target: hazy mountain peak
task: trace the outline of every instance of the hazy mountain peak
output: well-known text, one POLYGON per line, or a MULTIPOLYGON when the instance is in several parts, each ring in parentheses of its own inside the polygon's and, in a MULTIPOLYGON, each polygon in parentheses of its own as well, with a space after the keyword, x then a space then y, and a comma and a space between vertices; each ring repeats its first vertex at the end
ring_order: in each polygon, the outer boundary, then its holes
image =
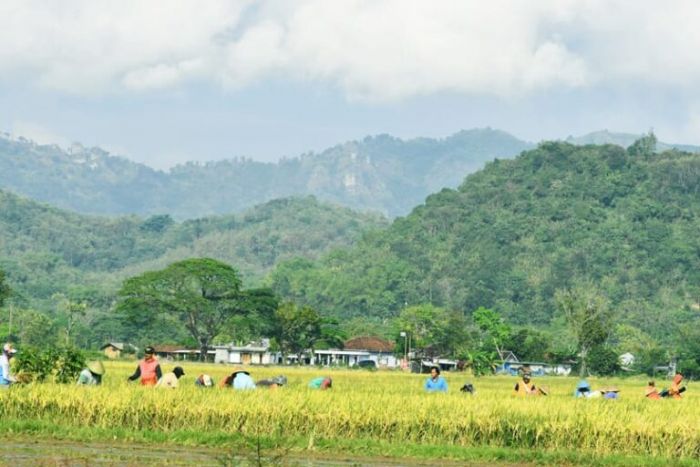
POLYGON ((166 173, 110 154, 99 148, 87 148, 77 143, 64 150, 57 146, 39 145, 23 138, 0 138, 0 187, 46 202, 85 213, 116 214, 134 213, 143 215, 169 213, 179 219, 234 212, 276 198, 311 194, 323 200, 362 210, 376 211, 392 216, 405 214, 430 193, 444 187, 457 187, 464 177, 495 157, 510 158, 532 145, 501 131, 488 128, 461 131, 445 138, 419 138, 404 140, 385 133, 343 143, 320 152, 307 154, 273 163, 265 163, 243 158, 178 165, 166 173))
MULTIPOLYGON (((606 129, 596 131, 577 137, 571 136, 567 137, 565 141, 572 144, 581 145, 594 144, 598 145, 603 144, 613 144, 627 148, 644 135, 638 134, 619 132, 613 132, 606 129)), ((673 148, 689 152, 700 152, 700 146, 696 146, 683 144, 669 143, 659 141, 656 148, 660 151, 673 149, 673 148)))

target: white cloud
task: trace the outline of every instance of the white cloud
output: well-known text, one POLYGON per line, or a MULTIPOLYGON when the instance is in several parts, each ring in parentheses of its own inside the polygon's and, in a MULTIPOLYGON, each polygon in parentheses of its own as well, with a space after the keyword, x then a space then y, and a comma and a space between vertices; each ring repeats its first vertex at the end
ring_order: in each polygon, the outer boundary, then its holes
POLYGON ((58 2, 35 0, 4 0, 0 6, 0 72, 28 77, 41 86, 78 93, 103 92, 112 90, 119 86, 134 88, 149 87, 155 84, 170 85, 181 82, 180 73, 194 78, 189 67, 182 65, 206 61, 214 52, 213 34, 237 25, 241 12, 250 1, 237 1, 209 0, 204 2, 185 0, 147 1, 133 0, 108 1, 88 0, 70 0, 58 2))
POLYGON ((503 96, 516 96, 548 89, 603 85, 618 86, 630 82, 686 87, 693 93, 700 73, 700 30, 694 22, 700 17, 700 2, 689 0, 654 1, 598 0, 481 1, 461 0, 430 2, 419 0, 311 0, 287 1, 165 0, 157 1, 123 0, 119 2, 90 0, 3 0, 0 7, 0 74, 28 79, 41 86, 80 94, 146 90, 178 86, 194 80, 220 83, 225 87, 239 88, 270 77, 327 83, 338 87, 350 98, 389 100, 446 91, 503 96))

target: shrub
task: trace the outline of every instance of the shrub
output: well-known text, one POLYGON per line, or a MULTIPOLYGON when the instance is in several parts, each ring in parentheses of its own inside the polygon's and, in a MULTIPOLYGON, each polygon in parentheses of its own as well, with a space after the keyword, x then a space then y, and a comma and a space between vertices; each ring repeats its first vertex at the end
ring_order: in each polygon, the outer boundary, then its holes
POLYGON ((60 383, 66 383, 74 381, 85 364, 85 359, 81 351, 74 348, 63 348, 49 347, 45 348, 25 347, 17 354, 16 361, 16 370, 20 380, 24 382, 41 382, 51 379, 55 382, 60 383))

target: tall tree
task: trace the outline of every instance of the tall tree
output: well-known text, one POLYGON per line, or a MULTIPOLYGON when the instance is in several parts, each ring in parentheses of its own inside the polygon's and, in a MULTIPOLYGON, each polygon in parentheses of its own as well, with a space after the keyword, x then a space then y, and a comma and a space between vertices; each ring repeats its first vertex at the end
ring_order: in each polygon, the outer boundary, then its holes
POLYGON ((511 331, 510 327, 498 313, 490 309, 480 307, 471 314, 474 322, 482 332, 486 333, 499 357, 503 358, 503 346, 510 336, 511 331))
POLYGON ((454 353, 457 347, 462 344, 466 338, 466 323, 462 314, 429 304, 423 304, 408 307, 402 310, 396 321, 397 331, 408 332, 410 336, 413 348, 419 349, 429 356, 436 356, 454 353))
POLYGON ((203 360, 212 340, 222 329, 227 320, 236 314, 242 314, 247 312, 245 297, 241 290, 241 281, 237 272, 230 265, 208 258, 186 260, 171 264, 164 270, 148 272, 125 281, 119 293, 120 301, 117 308, 135 323, 147 323, 152 313, 164 313, 173 315, 183 322, 192 337, 198 344, 201 350, 200 356, 203 360))
POLYGON ((5 274, 1 269, 0 271, 0 307, 4 305, 4 300, 8 297, 10 293, 10 289, 6 282, 5 274))
POLYGON ((46 314, 33 310, 19 310, 17 314, 18 336, 22 345, 38 347, 44 347, 56 345, 58 335, 55 324, 46 314))
POLYGON ((253 340, 262 337, 269 337, 273 335, 275 330, 275 313, 279 305, 279 299, 270 288, 257 288, 246 290, 241 292, 240 303, 240 309, 245 312, 235 314, 228 319, 224 328, 227 337, 232 340, 239 341, 253 340))
POLYGON ((577 346, 580 359, 580 376, 585 376, 588 371, 587 365, 590 351, 594 348, 605 343, 612 331, 613 316, 607 300, 593 284, 581 284, 567 290, 558 290, 555 294, 558 307, 564 317, 577 346))
POLYGON ((277 328, 275 334, 276 339, 283 353, 296 355, 300 363, 304 352, 308 350, 313 350, 315 344, 322 336, 322 326, 323 320, 316 310, 308 306, 299 306, 292 302, 287 302, 280 305, 275 314, 277 323, 277 328))
POLYGON ((73 300, 61 293, 57 293, 52 296, 52 299, 56 302, 59 313, 65 317, 65 329, 64 329, 66 340, 65 345, 70 346, 71 344, 72 332, 79 320, 85 317, 87 310, 87 303, 73 300))

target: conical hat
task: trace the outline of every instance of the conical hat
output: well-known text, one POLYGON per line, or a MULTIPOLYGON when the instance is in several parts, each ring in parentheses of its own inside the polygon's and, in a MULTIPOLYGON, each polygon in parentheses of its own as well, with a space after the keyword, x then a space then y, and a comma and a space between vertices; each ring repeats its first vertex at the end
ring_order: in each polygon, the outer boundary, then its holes
POLYGON ((102 375, 105 373, 105 369, 103 363, 100 361, 92 361, 87 364, 87 366, 88 370, 93 373, 97 375, 102 375))

